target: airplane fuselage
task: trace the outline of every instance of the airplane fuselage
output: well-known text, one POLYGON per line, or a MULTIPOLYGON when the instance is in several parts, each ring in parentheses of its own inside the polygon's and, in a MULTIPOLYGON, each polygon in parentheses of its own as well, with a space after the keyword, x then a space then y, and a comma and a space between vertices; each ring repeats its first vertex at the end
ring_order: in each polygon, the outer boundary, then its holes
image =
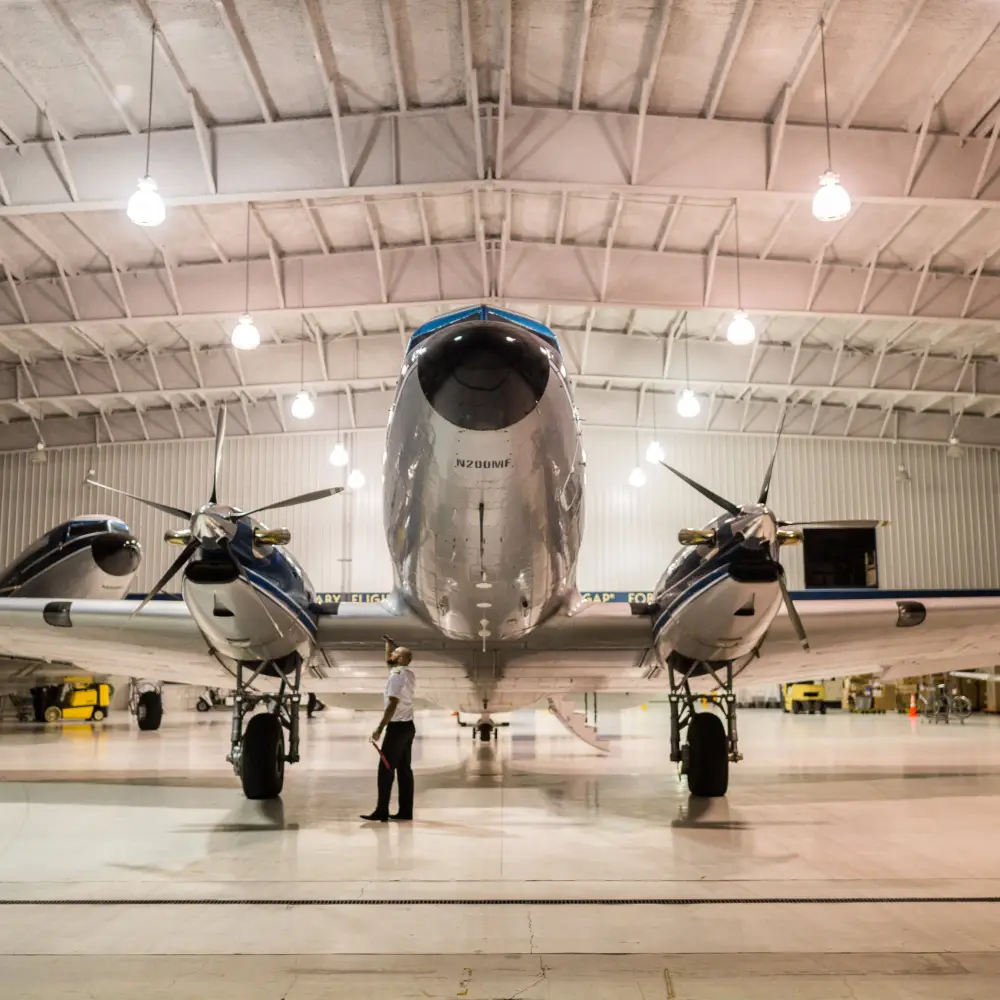
POLYGON ((413 611, 451 638, 493 643, 525 634, 558 610, 575 587, 575 573, 582 529, 584 461, 579 424, 556 341, 545 328, 517 316, 476 308, 429 332, 417 332, 409 347, 388 424, 385 465, 384 520, 399 593, 413 611))

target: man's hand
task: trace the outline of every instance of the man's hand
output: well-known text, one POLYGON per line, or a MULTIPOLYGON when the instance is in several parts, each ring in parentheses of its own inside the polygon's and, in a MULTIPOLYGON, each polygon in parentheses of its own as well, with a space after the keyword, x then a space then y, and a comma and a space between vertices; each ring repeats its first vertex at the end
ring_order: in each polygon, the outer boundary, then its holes
POLYGON ((377 743, 381 738, 383 731, 383 727, 380 725, 371 735, 370 739, 372 743, 377 743))

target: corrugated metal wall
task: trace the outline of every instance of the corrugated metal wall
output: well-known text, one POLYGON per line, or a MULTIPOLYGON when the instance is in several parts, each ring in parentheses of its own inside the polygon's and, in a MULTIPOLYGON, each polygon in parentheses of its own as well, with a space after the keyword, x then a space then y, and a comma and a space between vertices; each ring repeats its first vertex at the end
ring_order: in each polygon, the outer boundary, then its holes
MULTIPOLYGON (((944 448, 871 442, 814 440, 790 437, 782 443, 771 498, 773 508, 784 519, 863 517, 889 518, 893 524, 878 535, 881 587, 975 588, 1000 586, 1000 562, 996 535, 1000 456, 997 452, 969 448, 960 460, 947 459, 944 448), (902 458, 911 476, 910 483, 897 483, 894 467, 902 458)), ((146 556, 137 588, 148 588, 177 553, 161 541, 163 530, 183 525, 137 503, 86 487, 82 482, 91 467, 99 480, 187 509, 208 500, 213 446, 207 441, 79 448, 49 451, 44 464, 32 464, 25 453, 0 454, 0 565, 7 562, 47 528, 78 513, 104 511, 124 517, 142 540, 146 556)), ((592 429, 587 431, 587 526, 579 576, 582 589, 625 590, 651 588, 675 550, 678 528, 701 525, 717 514, 712 505, 661 468, 642 463, 650 479, 642 490, 627 486, 627 474, 644 451, 650 434, 592 429)), ((275 512, 268 523, 288 525, 294 535, 291 547, 319 590, 384 590, 392 580, 382 529, 381 470, 382 432, 357 432, 344 438, 367 481, 362 489, 308 506, 275 512)), ((330 468, 327 459, 336 435, 234 438, 226 444, 220 499, 246 507, 345 481, 346 471, 330 468)), ((661 437, 671 463, 738 503, 755 499, 774 441, 769 437, 683 434, 661 437)), ((792 587, 801 587, 801 549, 792 547, 785 554, 792 587)))

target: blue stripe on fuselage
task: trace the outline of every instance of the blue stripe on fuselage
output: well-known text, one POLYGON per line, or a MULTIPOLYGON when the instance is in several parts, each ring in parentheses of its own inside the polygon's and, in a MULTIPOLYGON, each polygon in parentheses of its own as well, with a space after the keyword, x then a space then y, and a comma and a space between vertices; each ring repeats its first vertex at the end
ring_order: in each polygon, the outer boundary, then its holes
POLYGON ((672 601, 657 619, 654 625, 654 639, 670 617, 685 604, 695 597, 721 582, 729 577, 729 568, 728 563, 715 569, 699 579, 672 601))
POLYGON ((262 574, 245 566, 243 567, 251 584, 295 615, 299 620, 313 635, 317 631, 317 624, 291 594, 284 591, 272 581, 262 574))
POLYGON ((517 326, 543 338, 562 354, 558 342, 553 332, 544 324, 514 312, 483 305, 460 310, 436 318, 422 325, 415 330, 407 345, 406 351, 408 355, 420 340, 449 326, 475 319, 485 321, 496 319, 517 326))

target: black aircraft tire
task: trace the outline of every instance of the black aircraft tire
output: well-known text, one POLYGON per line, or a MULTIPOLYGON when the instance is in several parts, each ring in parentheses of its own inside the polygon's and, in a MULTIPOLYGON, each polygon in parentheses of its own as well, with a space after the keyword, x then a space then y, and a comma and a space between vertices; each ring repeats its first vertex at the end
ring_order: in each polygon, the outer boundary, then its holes
POLYGON ((728 743, 724 724, 718 716, 709 712, 701 712, 693 716, 688 728, 688 761, 687 774, 689 791, 694 796, 707 798, 722 797, 727 793, 729 772, 728 743))
POLYGON ((285 759, 283 733, 280 720, 274 715, 266 713, 253 716, 248 723, 243 737, 240 772, 243 790, 247 798, 253 800, 276 799, 281 793, 283 786, 285 759))
POLYGON ((153 731, 158 730, 162 722, 163 712, 162 695, 157 691, 145 691, 139 695, 136 712, 136 716, 139 729, 143 731, 153 731))

